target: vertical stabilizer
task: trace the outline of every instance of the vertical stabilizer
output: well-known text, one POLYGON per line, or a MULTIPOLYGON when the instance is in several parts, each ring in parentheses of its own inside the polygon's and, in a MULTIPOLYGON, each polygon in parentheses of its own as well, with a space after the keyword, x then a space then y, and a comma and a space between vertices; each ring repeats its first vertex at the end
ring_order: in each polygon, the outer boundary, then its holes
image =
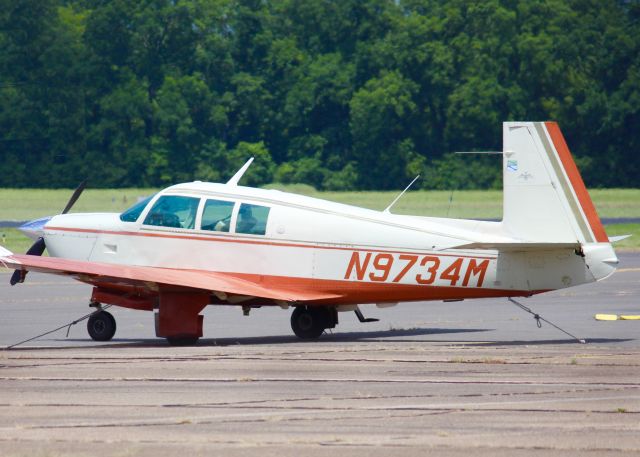
POLYGON ((504 194, 503 225, 510 235, 527 242, 580 243, 609 243, 608 238, 558 125, 554 122, 505 122, 503 126, 504 156, 503 160, 504 194))

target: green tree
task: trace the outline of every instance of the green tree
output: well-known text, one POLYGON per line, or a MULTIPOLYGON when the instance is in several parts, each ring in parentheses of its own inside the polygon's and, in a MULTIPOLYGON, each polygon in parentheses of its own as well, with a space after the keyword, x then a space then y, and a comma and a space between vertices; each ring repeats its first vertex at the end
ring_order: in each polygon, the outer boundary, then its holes
MULTIPOLYGON (((149 179, 150 168, 149 154, 150 146, 146 131, 145 119, 150 116, 151 106, 147 97, 148 89, 147 85, 136 78, 133 74, 129 73, 128 78, 110 93, 102 97, 95 109, 98 120, 90 127, 87 137, 87 154, 82 167, 83 175, 89 177, 93 186, 101 187, 116 186, 143 186, 151 184, 149 179)), ((127 77, 122 75, 123 80, 127 77)))
POLYGON ((0 0, 0 185, 71 187, 88 174, 97 186, 161 185, 191 179, 226 180, 254 151, 258 157, 253 183, 273 179, 308 182, 321 189, 387 189, 403 187, 417 173, 426 174, 422 187, 498 186, 501 174, 499 164, 485 157, 447 155, 454 150, 500 149, 502 120, 558 120, 589 186, 640 186, 640 163, 635 156, 639 146, 640 7, 637 2, 557 0, 330 0, 316 2, 293 0, 144 0, 136 3, 128 0, 0 0))
POLYGON ((389 72, 372 79, 362 88, 355 93, 350 103, 351 113, 350 127, 353 140, 353 155, 358 167, 358 172, 361 187, 373 189, 377 188, 388 189, 402 186, 406 182, 405 168, 408 155, 413 149, 413 143, 407 136, 408 126, 412 123, 416 108, 413 98, 418 86, 397 72, 389 72))

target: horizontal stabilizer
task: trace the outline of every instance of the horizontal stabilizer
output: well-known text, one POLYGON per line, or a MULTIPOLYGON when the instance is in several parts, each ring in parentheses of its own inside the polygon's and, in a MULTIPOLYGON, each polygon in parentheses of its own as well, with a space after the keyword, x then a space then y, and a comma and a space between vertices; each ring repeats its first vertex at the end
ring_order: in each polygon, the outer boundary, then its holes
POLYGON ((623 240, 628 238, 632 236, 633 235, 620 235, 622 236, 618 236, 608 237, 610 243, 615 243, 623 240))
POLYGON ((546 243, 542 242, 502 243, 493 243, 475 242, 470 244, 456 246, 456 249, 487 249, 503 251, 509 251, 513 252, 520 251, 543 250, 572 249, 576 249, 580 248, 580 243, 577 242, 573 243, 546 243))

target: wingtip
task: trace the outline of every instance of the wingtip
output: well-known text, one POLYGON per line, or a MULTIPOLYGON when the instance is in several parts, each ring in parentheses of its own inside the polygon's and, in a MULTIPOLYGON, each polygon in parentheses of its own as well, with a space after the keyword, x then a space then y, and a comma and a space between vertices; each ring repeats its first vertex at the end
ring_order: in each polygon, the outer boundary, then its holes
POLYGON ((5 248, 1 246, 0 247, 0 257, 8 257, 13 255, 13 252, 12 252, 5 248))

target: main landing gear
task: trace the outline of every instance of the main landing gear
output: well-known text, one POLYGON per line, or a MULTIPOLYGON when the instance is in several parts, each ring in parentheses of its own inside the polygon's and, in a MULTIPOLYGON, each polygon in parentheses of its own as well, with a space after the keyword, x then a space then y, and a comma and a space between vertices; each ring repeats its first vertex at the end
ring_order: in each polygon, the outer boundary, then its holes
MULTIPOLYGON (((338 322, 338 312, 336 307, 332 306, 297 306, 294 310, 291 316, 291 325, 292 329, 297 336, 302 339, 316 339, 320 337, 327 328, 335 328, 338 322)), ((361 323, 377 322, 380 319, 372 318, 365 318, 359 308, 356 306, 352 309, 361 323)))
POLYGON ((291 316, 291 327, 297 337, 304 339, 316 339, 321 336, 325 329, 334 328, 338 322, 337 310, 333 307, 319 307, 297 306, 291 316))
POLYGON ((92 339, 96 341, 108 341, 112 339, 116 331, 116 321, 112 314, 106 311, 99 311, 89 317, 87 324, 87 330, 92 339))

